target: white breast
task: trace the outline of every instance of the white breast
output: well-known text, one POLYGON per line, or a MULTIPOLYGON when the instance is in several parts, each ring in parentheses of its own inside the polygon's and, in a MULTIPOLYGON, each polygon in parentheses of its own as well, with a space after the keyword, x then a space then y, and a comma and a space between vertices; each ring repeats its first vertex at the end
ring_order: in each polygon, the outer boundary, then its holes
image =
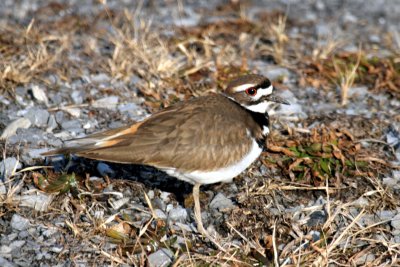
POLYGON ((247 155, 235 164, 216 170, 208 172, 202 171, 196 171, 188 173, 183 173, 171 168, 167 169, 163 169, 167 174, 178 178, 179 179, 192 183, 209 184, 220 182, 230 182, 233 178, 237 176, 242 172, 249 166, 258 158, 262 151, 263 150, 259 146, 255 140, 253 140, 252 147, 247 155))

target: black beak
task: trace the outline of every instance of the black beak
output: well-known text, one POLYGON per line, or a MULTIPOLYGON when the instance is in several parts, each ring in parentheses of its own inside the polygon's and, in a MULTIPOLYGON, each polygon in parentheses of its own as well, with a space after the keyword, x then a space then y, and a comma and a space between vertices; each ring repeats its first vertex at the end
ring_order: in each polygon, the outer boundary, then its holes
POLYGON ((272 94, 271 94, 267 96, 262 97, 260 100, 262 99, 263 101, 267 100, 266 101, 274 102, 287 105, 290 105, 290 103, 282 98, 279 97, 274 95, 275 88, 273 88, 272 94))
POLYGON ((282 98, 281 98, 277 96, 269 95, 271 96, 268 96, 265 98, 267 101, 274 102, 287 105, 290 105, 290 103, 282 98))

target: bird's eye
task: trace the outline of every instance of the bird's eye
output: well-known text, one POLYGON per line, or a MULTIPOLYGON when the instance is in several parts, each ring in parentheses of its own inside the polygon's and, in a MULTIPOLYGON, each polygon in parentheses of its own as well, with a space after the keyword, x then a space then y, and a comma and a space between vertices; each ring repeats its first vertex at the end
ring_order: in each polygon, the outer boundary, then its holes
POLYGON ((246 94, 250 95, 251 96, 255 96, 257 93, 257 89, 253 87, 249 88, 245 90, 246 94))

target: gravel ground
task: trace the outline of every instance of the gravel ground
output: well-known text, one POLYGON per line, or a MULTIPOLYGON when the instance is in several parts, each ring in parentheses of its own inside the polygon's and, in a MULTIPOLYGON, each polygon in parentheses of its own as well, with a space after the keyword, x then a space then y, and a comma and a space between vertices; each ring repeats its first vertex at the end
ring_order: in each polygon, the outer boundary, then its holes
POLYGON ((91 1, 4 1, 0 2, 0 143, 2 150, 0 158, 0 266, 157 266, 218 265, 285 266, 299 264, 307 266, 400 266, 400 41, 400 1, 207 1, 109 1, 105 4, 91 1), (271 106, 272 133, 268 141, 270 149, 249 170, 231 183, 203 186, 203 219, 209 230, 217 233, 228 252, 219 251, 198 235, 194 221, 190 186, 150 167, 121 165, 63 156, 45 159, 40 153, 63 146, 64 141, 141 120, 158 110, 178 101, 220 90, 230 78, 244 72, 256 72, 270 77, 279 90, 280 95, 292 104, 287 107, 271 106), (352 68, 358 69, 351 82, 352 68))

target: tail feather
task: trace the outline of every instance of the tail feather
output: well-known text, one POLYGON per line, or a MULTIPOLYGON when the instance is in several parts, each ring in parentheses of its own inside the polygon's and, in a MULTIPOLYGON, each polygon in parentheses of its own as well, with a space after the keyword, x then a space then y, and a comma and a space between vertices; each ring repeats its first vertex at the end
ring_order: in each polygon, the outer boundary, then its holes
POLYGON ((134 133, 141 124, 141 122, 135 124, 114 129, 98 133, 93 134, 82 138, 68 140, 66 147, 49 151, 41 154, 43 156, 51 156, 63 154, 76 154, 81 152, 85 152, 102 147, 110 146, 121 141, 116 137, 126 134, 130 134, 134 133))
POLYGON ((52 156, 70 154, 74 154, 85 150, 88 148, 78 147, 64 147, 66 148, 62 148, 49 151, 40 154, 43 156, 52 156))

